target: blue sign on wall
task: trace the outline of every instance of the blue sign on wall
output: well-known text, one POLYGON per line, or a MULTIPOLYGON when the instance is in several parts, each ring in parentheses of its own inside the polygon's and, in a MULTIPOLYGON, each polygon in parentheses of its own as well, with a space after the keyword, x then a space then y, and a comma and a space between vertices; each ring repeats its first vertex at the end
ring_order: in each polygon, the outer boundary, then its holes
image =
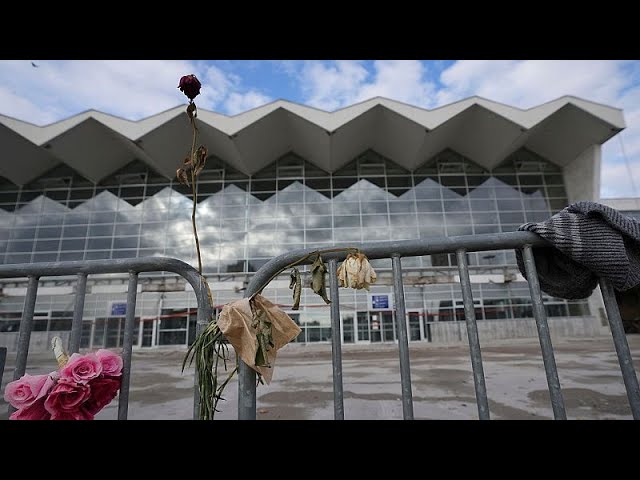
POLYGON ((113 303, 111 307, 111 316, 124 316, 126 315, 127 305, 126 303, 113 303))
POLYGON ((389 295, 373 295, 371 296, 372 302, 372 308, 375 309, 385 309, 389 308, 389 295))

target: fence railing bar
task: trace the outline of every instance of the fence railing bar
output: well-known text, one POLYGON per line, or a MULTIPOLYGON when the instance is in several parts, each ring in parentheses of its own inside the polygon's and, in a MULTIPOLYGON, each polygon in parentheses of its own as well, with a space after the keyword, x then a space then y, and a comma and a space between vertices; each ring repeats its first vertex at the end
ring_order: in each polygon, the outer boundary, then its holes
MULTIPOLYGON (((194 393, 193 416, 194 421, 200 419, 200 405, 199 384, 197 370, 194 373, 194 393)), ((196 324, 196 337, 205 329, 207 324, 202 322, 201 323, 199 319, 196 324)))
POLYGON ((632 415, 635 420, 640 420, 640 389, 629 348, 613 288, 608 280, 601 278, 599 283, 615 347, 623 378, 632 415))
MULTIPOLYGON (((28 284, 24 306, 20 324, 16 360, 13 376, 14 381, 19 379, 25 374, 28 354, 31 334, 33 327, 33 322, 39 279, 37 275, 30 275, 28 279, 28 284)), ((9 414, 13 413, 16 409, 10 405, 8 410, 9 414)))
MULTIPOLYGON (((256 411, 257 407, 256 396, 256 372, 238 357, 238 420, 256 420, 256 411)), ((251 281, 245 292, 245 298, 249 298, 256 293, 257 286, 251 289, 251 281)), ((256 274, 253 278, 254 281, 260 275, 256 274)))
POLYGON ((178 259, 166 257, 141 257, 139 258, 77 261, 45 262, 26 264, 10 264, 0 265, 0 278, 22 278, 34 275, 41 277, 52 276, 77 276, 78 273, 95 274, 124 273, 131 271, 140 272, 160 272, 164 271, 176 273, 182 276, 191 284, 195 291, 199 289, 200 277, 198 271, 188 264, 178 259))
POLYGON ((477 323, 467 260, 465 250, 458 250, 456 253, 462 292, 467 330, 473 374, 478 412, 480 420, 490 420, 490 415, 480 345, 477 323))
POLYGON ((138 276, 137 272, 130 272, 128 285, 125 327, 122 350, 123 366, 118 408, 118 420, 126 420, 128 415, 129 396, 132 359, 132 351, 135 322, 135 314, 137 294, 138 276))
POLYGON ((13 376, 13 380, 16 380, 23 376, 26 370, 26 365, 31 335, 33 327, 33 322, 39 277, 31 275, 29 278, 27 290, 19 330, 19 335, 15 367, 13 376))
POLYGON ((401 259, 399 255, 392 255, 392 265, 394 285, 394 293, 396 317, 396 329, 399 349, 401 382, 403 413, 404 420, 412 420, 414 417, 411 380, 410 369, 410 360, 407 329, 407 322, 402 275, 401 259))
POLYGON ((523 248, 523 254, 526 274, 529 286, 533 310, 537 328, 551 401, 553 413, 556 420, 565 420, 567 417, 556 364, 545 308, 542 298, 535 262, 531 245, 526 244, 523 248))
POLYGON ((0 347, 0 385, 2 385, 2 381, 5 367, 6 363, 7 347, 0 347))
POLYGON ((340 324, 339 290, 338 286, 337 269, 337 261, 334 259, 329 260, 330 296, 331 303, 330 307, 332 342, 332 356, 333 378, 334 402, 334 420, 344 420, 344 405, 343 382, 342 355, 341 349, 342 339, 342 334, 340 324))
POLYGON ((242 359, 238 359, 239 364, 238 377, 238 420, 256 420, 256 372, 245 363, 242 359))
MULTIPOLYGON (((520 248, 524 244, 530 244, 534 246, 548 246, 548 242, 533 232, 518 231, 492 234, 480 234, 472 236, 432 237, 425 239, 408 240, 362 244, 351 244, 347 246, 356 248, 370 259, 390 258, 390 251, 402 257, 418 256, 453 252, 462 247, 468 252, 502 250, 520 248)), ((319 249, 316 248, 293 250, 273 258, 261 267, 250 280, 245 293, 246 298, 252 296, 275 272, 280 271, 293 262, 319 249)), ((343 260, 349 252, 328 252, 322 254, 324 261, 334 258, 339 261, 343 260)), ((313 260, 312 256, 298 265, 310 264, 313 260)), ((0 266, 0 278, 2 275, 2 266, 0 266)))
POLYGON ((79 352, 81 342, 82 326, 87 280, 87 275, 83 273, 79 273, 77 276, 76 290, 74 302, 74 308, 71 332, 69 343, 69 354, 79 352))

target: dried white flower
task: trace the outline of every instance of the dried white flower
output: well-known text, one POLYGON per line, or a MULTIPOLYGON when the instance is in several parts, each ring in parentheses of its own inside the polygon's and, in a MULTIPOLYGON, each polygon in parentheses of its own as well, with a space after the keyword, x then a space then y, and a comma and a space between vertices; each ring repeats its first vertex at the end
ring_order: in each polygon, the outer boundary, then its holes
POLYGON ((369 290, 370 284, 376 283, 377 275, 371 266, 366 256, 361 253, 354 253, 348 255, 345 260, 338 269, 337 273, 340 284, 340 286, 357 289, 364 289, 369 290))
POLYGON ((60 368, 64 367, 70 358, 64 348, 62 338, 55 336, 51 339, 51 343, 54 354, 60 368))

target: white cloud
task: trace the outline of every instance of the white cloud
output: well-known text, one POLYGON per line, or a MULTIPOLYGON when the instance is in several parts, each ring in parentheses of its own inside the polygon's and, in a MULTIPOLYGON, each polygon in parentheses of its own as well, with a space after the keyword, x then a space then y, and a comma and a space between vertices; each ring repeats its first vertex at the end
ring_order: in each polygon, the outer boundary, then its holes
MULTIPOLYGON (((26 119, 35 123, 44 123, 50 120, 50 116, 66 117, 88 109, 95 109, 132 119, 144 117, 175 106, 184 102, 185 98, 177 88, 179 77, 187 73, 196 73, 194 65, 184 61, 39 61, 39 68, 34 68, 29 61, 10 61, 0 62, 0 83, 13 92, 15 99, 20 98, 38 105, 43 112, 42 116, 26 119)), ((1 105, 2 113, 14 113, 14 103, 1 105)))
POLYGON ((304 102, 310 105, 327 110, 334 110, 352 103, 369 74, 367 70, 359 61, 335 61, 331 64, 313 61, 307 63, 302 70, 301 87, 306 97, 304 102))
POLYGON ((640 179, 640 169, 637 162, 632 163, 628 166, 623 162, 606 161, 602 163, 601 174, 601 198, 629 197, 638 197, 638 192, 637 190, 640 186, 638 182, 640 179))
POLYGON ((252 90, 242 94, 235 92, 231 93, 226 99, 224 103, 225 109, 228 114, 233 115, 258 107, 270 102, 271 98, 259 92, 252 90))
POLYGON ((300 61, 294 60, 270 60, 271 64, 273 65, 275 69, 283 72, 290 76, 294 77, 298 75, 302 64, 300 61))
POLYGON ((373 63, 373 69, 370 73, 363 63, 358 61, 337 61, 329 63, 313 61, 306 63, 300 75, 301 87, 305 96, 305 103, 330 111, 378 96, 389 98, 420 106, 427 106, 433 102, 434 84, 427 80, 424 63, 413 60, 378 60, 373 63))
POLYGON ((616 101, 622 88, 628 85, 629 79, 623 72, 624 62, 606 60, 602 61, 566 60, 533 60, 517 61, 495 60, 466 60, 457 62, 442 72, 440 79, 443 87, 438 93, 438 104, 444 104, 474 95, 482 96, 492 100, 526 108, 546 102, 565 95, 573 95, 591 100, 609 104, 616 101))
POLYGON ((424 107, 432 104, 435 85, 426 79, 426 69, 423 63, 418 61, 386 60, 374 61, 375 76, 373 82, 364 85, 358 95, 358 102, 376 96, 380 96, 424 107))
POLYGON ((44 124, 51 123, 63 117, 64 113, 51 108, 43 108, 28 99, 17 94, 5 86, 0 86, 0 109, 0 113, 4 112, 10 116, 31 122, 44 124))
MULTIPOLYGON (((196 97, 196 103, 202 108, 219 110, 231 94, 244 95, 241 79, 214 66, 198 62, 179 60, 162 61, 158 60, 52 61, 36 61, 39 67, 35 68, 26 60, 0 61, 0 113, 8 115, 38 124, 44 124, 67 117, 88 109, 94 109, 131 119, 139 119, 185 103, 187 99, 177 87, 180 77, 194 72, 203 84, 200 96, 196 97)), ((259 92, 249 92, 254 101, 259 92)), ((230 105, 237 105, 239 101, 233 100, 230 105)))

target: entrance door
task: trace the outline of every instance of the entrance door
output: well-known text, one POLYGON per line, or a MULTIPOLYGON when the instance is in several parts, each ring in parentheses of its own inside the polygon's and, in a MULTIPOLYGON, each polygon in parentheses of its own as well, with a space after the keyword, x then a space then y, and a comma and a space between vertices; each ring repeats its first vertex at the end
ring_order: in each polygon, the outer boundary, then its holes
POLYGON ((359 312, 359 335, 362 326, 363 328, 368 324, 369 330, 368 334, 370 343, 388 342, 392 342, 396 339, 395 332, 395 316, 392 310, 384 311, 362 312, 365 314, 361 317, 359 312))
POLYGON ((375 315, 379 316, 382 329, 382 342, 392 342, 396 340, 396 333, 395 316, 393 311, 380 311, 378 312, 372 313, 372 319, 375 315))
POLYGON ((356 343, 368 343, 371 341, 370 326, 370 321, 369 317, 368 312, 357 312, 356 317, 356 334, 355 339, 356 343))
POLYGON ((354 343, 355 341, 354 322, 354 318, 352 314, 348 314, 341 317, 342 327, 343 343, 354 343))
MULTIPOLYGON (((365 343, 396 342, 397 338, 396 321, 395 312, 391 310, 386 311, 357 312, 356 323, 357 327, 356 330, 355 343, 365 343)), ((422 314, 419 310, 407 311, 407 325, 408 339, 411 341, 418 341, 426 339, 430 339, 430 335, 425 331, 423 323, 421 320, 422 314)), ((345 343, 347 337, 345 333, 345 343)))
POLYGON ((190 312, 186 309, 162 309, 162 316, 159 321, 157 329, 157 345, 187 345, 187 328, 190 312))
POLYGON ((419 341, 424 339, 425 337, 422 327, 421 320, 421 312, 417 311, 407 311, 408 323, 408 337, 409 341, 419 341))

